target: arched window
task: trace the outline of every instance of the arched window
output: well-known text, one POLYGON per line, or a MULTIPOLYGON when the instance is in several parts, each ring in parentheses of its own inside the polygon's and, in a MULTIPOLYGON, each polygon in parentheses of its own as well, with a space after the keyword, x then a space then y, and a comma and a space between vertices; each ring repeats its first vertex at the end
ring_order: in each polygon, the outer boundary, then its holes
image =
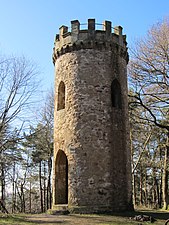
POLYGON ((112 106, 120 109, 122 108, 122 104, 121 93, 121 88, 119 83, 117 79, 114 79, 111 85, 111 94, 112 106))
POLYGON ((67 204, 68 202, 68 162, 66 154, 61 150, 59 150, 57 154, 55 168, 55 200, 55 204, 67 204))
POLYGON ((61 81, 58 88, 58 97, 57 110, 60 110, 65 108, 65 85, 63 81, 61 81))

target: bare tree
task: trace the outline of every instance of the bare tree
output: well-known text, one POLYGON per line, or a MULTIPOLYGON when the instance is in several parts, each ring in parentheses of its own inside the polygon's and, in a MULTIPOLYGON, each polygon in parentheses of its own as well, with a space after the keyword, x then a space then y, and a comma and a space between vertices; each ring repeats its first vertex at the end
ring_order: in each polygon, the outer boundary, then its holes
POLYGON ((32 62, 28 61, 25 57, 0 57, 0 113, 0 134, 4 128, 19 117, 24 111, 28 105, 32 104, 32 97, 35 93, 37 89, 39 83, 37 81, 37 74, 38 74, 36 66, 32 62))
POLYGON ((148 32, 145 38, 138 41, 135 48, 133 48, 131 53, 132 59, 130 63, 129 73, 130 75, 130 83, 133 88, 133 92, 129 96, 135 99, 133 103, 142 108, 147 111, 142 119, 148 121, 152 123, 161 130, 161 128, 166 136, 165 153, 163 171, 163 196, 164 208, 167 209, 169 203, 168 200, 168 188, 167 184, 169 176, 167 168, 167 164, 169 159, 169 108, 169 19, 164 19, 163 21, 154 25, 148 32))
POLYGON ((1 202, 5 203, 5 168, 7 168, 7 165, 5 165, 7 155, 6 152, 19 141, 18 137, 20 136, 19 134, 22 127, 27 114, 29 114, 28 109, 35 100, 34 96, 37 94, 37 89, 39 85, 39 81, 37 79, 38 72, 35 64, 28 60, 24 57, 13 57, 15 56, 8 57, 4 56, 0 56, 0 149, 1 169, 0 173, 1 195, 1 202), (13 133, 17 133, 17 135, 13 135, 13 133), (17 127, 17 129, 14 128, 17 127))

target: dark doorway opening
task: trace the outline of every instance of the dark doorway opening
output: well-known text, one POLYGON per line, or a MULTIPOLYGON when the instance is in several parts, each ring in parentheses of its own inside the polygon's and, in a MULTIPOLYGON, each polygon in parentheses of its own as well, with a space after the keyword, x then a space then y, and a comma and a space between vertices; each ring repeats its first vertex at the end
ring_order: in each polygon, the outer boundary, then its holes
POLYGON ((61 150, 59 150, 57 155, 56 162, 56 169, 55 174, 56 178, 55 187, 55 204, 68 204, 68 162, 66 154, 61 150))

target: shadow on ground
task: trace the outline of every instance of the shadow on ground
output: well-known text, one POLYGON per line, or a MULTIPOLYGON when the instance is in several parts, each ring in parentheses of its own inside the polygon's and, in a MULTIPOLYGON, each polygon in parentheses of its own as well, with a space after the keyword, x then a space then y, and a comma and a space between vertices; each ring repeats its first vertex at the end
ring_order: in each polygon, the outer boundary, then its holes
POLYGON ((101 214, 99 215, 95 214, 91 215, 83 214, 79 214, 59 215, 52 215, 46 214, 32 215, 27 217, 27 221, 34 222, 32 223, 39 224, 49 225, 60 224, 79 225, 83 225, 108 224, 138 224, 138 222, 132 220, 135 216, 140 215, 145 215, 153 217, 156 221, 159 221, 156 223, 155 221, 155 224, 163 224, 168 218, 169 220, 169 214, 168 212, 160 211, 138 210, 130 212, 125 212, 109 214, 101 214))
POLYGON ((110 214, 113 216, 128 217, 128 218, 130 217, 134 217, 138 215, 143 215, 150 216, 156 219, 157 220, 165 220, 169 219, 169 212, 164 211, 148 210, 134 210, 136 211, 126 212, 121 212, 110 214))

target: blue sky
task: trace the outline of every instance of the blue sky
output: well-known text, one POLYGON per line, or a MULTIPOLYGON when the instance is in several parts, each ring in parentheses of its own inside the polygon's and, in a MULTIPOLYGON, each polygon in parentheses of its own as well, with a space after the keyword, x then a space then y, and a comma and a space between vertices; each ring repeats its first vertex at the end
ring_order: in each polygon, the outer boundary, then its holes
POLYGON ((70 26, 70 21, 77 19, 82 23, 86 23, 88 18, 95 18, 97 23, 101 23, 105 20, 111 20, 113 26, 117 25, 121 25, 125 34, 127 35, 128 45, 130 46, 134 39, 145 35, 150 26, 164 18, 169 16, 169 0, 106 0, 87 0, 83 1, 77 0, 0 0, 0 52, 4 54, 24 55, 36 62, 39 66, 41 72, 40 77, 44 86, 44 90, 49 89, 54 85, 54 68, 52 62, 52 50, 55 36, 58 32, 61 25, 65 25, 70 26))

